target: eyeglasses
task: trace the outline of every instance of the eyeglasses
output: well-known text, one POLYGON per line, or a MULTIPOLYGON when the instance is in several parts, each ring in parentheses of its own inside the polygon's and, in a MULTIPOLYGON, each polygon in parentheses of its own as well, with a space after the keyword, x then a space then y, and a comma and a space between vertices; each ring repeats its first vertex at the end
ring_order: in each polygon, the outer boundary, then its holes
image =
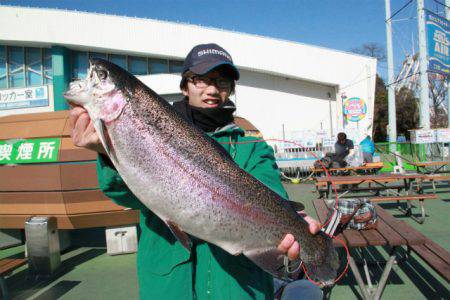
POLYGON ((192 82, 197 88, 205 88, 211 85, 215 85, 217 88, 222 89, 230 89, 232 85, 232 79, 222 77, 210 78, 212 77, 202 76, 193 76, 188 79, 188 81, 192 82))

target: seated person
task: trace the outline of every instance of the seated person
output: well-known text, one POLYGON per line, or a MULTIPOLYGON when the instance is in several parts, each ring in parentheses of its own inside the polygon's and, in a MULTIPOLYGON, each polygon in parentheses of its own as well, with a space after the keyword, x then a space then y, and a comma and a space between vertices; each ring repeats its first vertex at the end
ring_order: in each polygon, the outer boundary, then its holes
POLYGON ((364 163, 372 163, 373 161, 373 155, 375 151, 375 146, 370 136, 371 135, 367 135, 365 139, 362 141, 361 141, 360 145, 363 156, 364 163))
POLYGON ((339 132, 337 138, 338 138, 336 143, 335 144, 335 150, 336 156, 343 160, 349 155, 353 155, 354 151, 354 145, 352 140, 348 139, 347 138, 346 134, 343 132, 339 132))

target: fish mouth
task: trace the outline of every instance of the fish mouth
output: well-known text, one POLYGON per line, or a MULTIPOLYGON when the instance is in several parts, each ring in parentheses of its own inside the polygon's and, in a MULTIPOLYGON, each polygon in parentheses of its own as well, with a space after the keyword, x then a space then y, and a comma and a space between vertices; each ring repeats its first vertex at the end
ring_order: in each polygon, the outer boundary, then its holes
POLYGON ((63 97, 66 99, 69 104, 76 105, 82 105, 86 103, 86 97, 85 97, 89 91, 89 87, 88 80, 77 80, 70 83, 69 88, 66 92, 63 93, 63 97))

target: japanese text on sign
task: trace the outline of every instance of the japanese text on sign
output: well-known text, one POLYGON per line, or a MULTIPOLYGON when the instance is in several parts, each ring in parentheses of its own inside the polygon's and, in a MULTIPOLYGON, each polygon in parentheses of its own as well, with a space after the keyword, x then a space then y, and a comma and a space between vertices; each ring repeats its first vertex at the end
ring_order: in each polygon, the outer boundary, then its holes
POLYGON ((19 140, 11 141, 0 141, 0 164, 17 164, 30 163, 53 162, 57 161, 60 145, 60 138, 49 138, 47 139, 19 140))

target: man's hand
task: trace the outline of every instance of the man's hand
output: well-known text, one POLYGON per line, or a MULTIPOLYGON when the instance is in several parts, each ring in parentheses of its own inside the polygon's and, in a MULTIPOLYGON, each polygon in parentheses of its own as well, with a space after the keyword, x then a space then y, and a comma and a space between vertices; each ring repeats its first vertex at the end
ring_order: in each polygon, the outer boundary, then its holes
MULTIPOLYGON (((278 250, 282 251, 283 253, 287 253, 289 260, 296 260, 299 256, 300 250, 300 246, 298 242, 297 242, 292 234, 288 233, 281 242, 278 246, 278 250)), ((312 218, 302 211, 298 212, 304 219, 309 225, 309 230, 311 234, 317 234, 321 228, 321 224, 316 220, 312 218)))
POLYGON ((75 106, 70 109, 69 121, 72 128, 72 132, 71 134, 74 145, 80 147, 86 148, 100 153, 105 154, 105 151, 101 143, 98 135, 89 116, 87 111, 83 107, 75 106))

